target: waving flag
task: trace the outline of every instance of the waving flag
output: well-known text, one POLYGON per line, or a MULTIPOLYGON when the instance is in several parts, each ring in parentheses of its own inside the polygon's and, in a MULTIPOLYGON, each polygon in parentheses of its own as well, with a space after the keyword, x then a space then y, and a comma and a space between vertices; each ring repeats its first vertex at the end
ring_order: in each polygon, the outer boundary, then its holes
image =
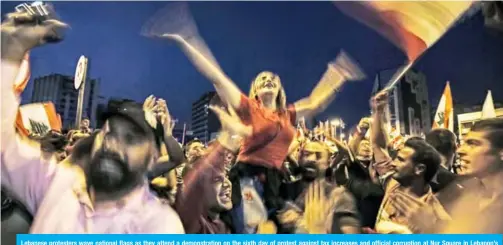
POLYGON ((433 124, 433 128, 444 128, 448 129, 453 132, 454 132, 454 123, 453 108, 453 104, 450 86, 449 82, 447 82, 447 83, 442 96, 439 103, 434 119, 433 124))
POLYGON ((30 134, 35 134, 42 135, 46 133, 51 130, 61 131, 62 127, 60 115, 56 111, 53 102, 48 102, 46 103, 37 103, 24 105, 20 107, 16 121, 16 126, 20 132, 27 136, 30 134))
POLYGON ((31 74, 30 68, 29 53, 27 53, 24 58, 20 66, 18 76, 17 76, 15 81, 14 88, 16 94, 19 95, 23 92, 27 85, 30 78, 31 74))
POLYGON ((422 53, 436 42, 455 22, 462 14, 470 8, 473 2, 469 1, 409 1, 405 2, 387 1, 366 1, 364 2, 334 2, 335 5, 344 13, 352 17, 375 30, 403 50, 404 50, 410 62, 416 60, 422 53))
POLYGON ((495 118, 496 116, 496 112, 494 106, 492 95, 491 91, 489 90, 487 94, 486 98, 483 105, 481 119, 486 119, 495 118))

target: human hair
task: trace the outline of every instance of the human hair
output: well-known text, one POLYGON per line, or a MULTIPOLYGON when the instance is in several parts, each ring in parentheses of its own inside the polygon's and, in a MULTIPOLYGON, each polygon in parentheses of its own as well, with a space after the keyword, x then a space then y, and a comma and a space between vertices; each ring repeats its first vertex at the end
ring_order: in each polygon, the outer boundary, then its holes
POLYGON ((441 163, 441 158, 439 153, 435 149, 435 148, 430 145, 423 139, 419 137, 412 137, 407 140, 403 146, 411 148, 414 150, 414 154, 410 157, 415 165, 420 164, 424 164, 426 168, 424 174, 424 179, 426 182, 430 182, 437 172, 441 163))
POLYGON ((503 149, 503 118, 493 118, 491 119, 485 119, 477 122, 472 126, 471 131, 478 132, 486 132, 487 136, 486 135, 487 138, 490 142, 492 147, 496 149, 503 149))
POLYGON ((448 157, 455 153, 457 146, 457 138, 454 133, 447 129, 441 128, 437 128, 427 133, 425 138, 426 142, 436 149, 439 153, 445 157, 448 157))
POLYGON ((197 143, 205 144, 202 141, 196 138, 186 143, 184 149, 184 153, 188 153, 187 152, 192 144, 197 143))
MULTIPOLYGON (((276 75, 277 78, 279 82, 280 88, 279 92, 277 96, 276 101, 277 110, 282 112, 286 112, 287 111, 286 98, 286 94, 281 82, 281 81, 278 75, 276 75)), ((253 81, 252 80, 251 87, 249 93, 249 98, 252 99, 257 100, 259 99, 257 91, 256 84, 258 79, 257 79, 264 71, 257 74, 257 75, 253 81)))

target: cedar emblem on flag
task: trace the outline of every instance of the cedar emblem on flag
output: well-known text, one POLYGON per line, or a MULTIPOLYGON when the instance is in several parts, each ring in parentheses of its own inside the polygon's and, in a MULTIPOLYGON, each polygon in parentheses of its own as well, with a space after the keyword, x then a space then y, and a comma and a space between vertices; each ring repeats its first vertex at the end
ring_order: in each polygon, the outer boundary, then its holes
POLYGON ((447 82, 442 96, 439 103, 435 116, 433 123, 433 128, 443 128, 448 129, 453 132, 454 132, 454 128, 453 103, 452 96, 449 82, 447 82))

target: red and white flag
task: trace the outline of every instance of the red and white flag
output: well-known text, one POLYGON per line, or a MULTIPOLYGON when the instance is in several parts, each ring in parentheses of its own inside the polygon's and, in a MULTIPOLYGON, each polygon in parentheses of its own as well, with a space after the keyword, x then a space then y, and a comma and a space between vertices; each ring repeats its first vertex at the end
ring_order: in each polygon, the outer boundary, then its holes
POLYGON ((16 126, 19 130, 19 131, 27 136, 30 134, 37 134, 42 135, 52 130, 61 131, 62 127, 61 119, 59 115, 56 111, 54 104, 51 102, 47 102, 45 103, 36 103, 24 105, 20 107, 18 113, 16 121, 16 126))
POLYGON ((443 128, 448 129, 454 133, 454 122, 453 107, 453 103, 451 91, 449 82, 447 82, 442 96, 439 103, 434 119, 432 128, 443 128))
POLYGON ((472 6, 473 1, 382 1, 340 2, 338 1, 333 3, 344 13, 352 17, 375 30, 403 50, 407 55, 409 61, 414 61, 427 49, 435 43, 456 21, 456 20, 472 6))
POLYGON ((16 78, 14 86, 14 90, 17 95, 19 95, 23 92, 26 87, 31 76, 30 65, 29 57, 29 53, 26 53, 24 58, 19 68, 19 72, 16 78))

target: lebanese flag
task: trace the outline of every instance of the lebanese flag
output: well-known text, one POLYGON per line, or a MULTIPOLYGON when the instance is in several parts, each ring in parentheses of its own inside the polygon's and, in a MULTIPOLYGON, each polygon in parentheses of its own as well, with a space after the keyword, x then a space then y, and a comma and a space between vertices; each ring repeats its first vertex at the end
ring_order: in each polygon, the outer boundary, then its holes
POLYGON ((333 3, 344 13, 352 17, 375 30, 403 50, 410 61, 415 61, 422 53, 436 42, 455 22, 462 14, 472 6, 473 1, 412 1, 402 2, 388 1, 340 2, 338 1, 333 3))
POLYGON ((21 95, 21 94, 24 90, 26 87, 31 76, 30 65, 29 57, 29 53, 26 53, 22 62, 20 66, 18 75, 17 76, 14 85, 14 90, 17 95, 21 95))
POLYGON ((439 103, 434 119, 432 128, 444 128, 448 129, 453 132, 454 132, 454 124, 453 107, 453 103, 450 86, 449 82, 447 82, 442 96, 439 103))
POLYGON ((55 130, 61 132, 62 126, 61 119, 59 115, 56 111, 54 104, 51 102, 44 103, 36 103, 24 105, 19 108, 18 113, 16 120, 16 126, 19 132, 27 136, 33 134, 43 135, 51 130, 55 130))

